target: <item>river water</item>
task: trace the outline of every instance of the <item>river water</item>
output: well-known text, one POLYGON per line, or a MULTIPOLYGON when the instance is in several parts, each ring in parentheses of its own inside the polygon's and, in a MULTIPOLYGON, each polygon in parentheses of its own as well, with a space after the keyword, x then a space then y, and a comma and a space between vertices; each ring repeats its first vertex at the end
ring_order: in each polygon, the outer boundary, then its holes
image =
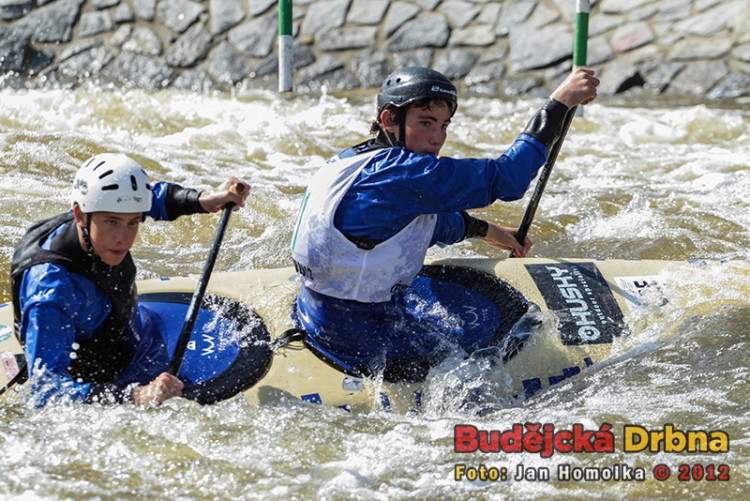
MULTIPOLYGON (((663 281, 672 283, 670 303, 655 315, 629 319, 639 326, 612 359, 526 401, 514 401, 484 413, 468 412, 451 403, 416 414, 386 413, 350 414, 340 409, 290 403, 257 408, 238 400, 206 407, 178 399, 158 408, 66 406, 32 410, 23 403, 0 402, 0 499, 174 499, 179 500, 292 499, 736 499, 744 496, 750 476, 750 418, 748 353, 750 349, 750 279, 745 266, 750 253, 750 101, 715 104, 631 98, 599 100, 574 121, 544 195, 531 234, 534 256, 685 260, 706 259, 706 265, 668 272, 663 281), (453 427, 467 423, 481 430, 509 431, 514 424, 536 423, 570 431, 576 423, 592 432, 610 424, 615 441, 609 452, 503 453, 455 452, 453 427), (624 450, 625 433, 636 428, 654 432, 674 430, 670 443, 679 443, 679 432, 704 431, 711 437, 728 436, 728 449, 677 452, 657 443, 657 452, 624 450), (457 464, 508 475, 495 481, 454 480, 457 464), (668 480, 656 480, 664 465, 671 469, 668 480), (520 468, 537 479, 515 477, 520 468), (599 481, 574 477, 584 471, 599 481)), ((0 258, 6 271, 15 245, 29 223, 66 209, 69 184, 82 161, 98 151, 126 152, 142 162, 152 178, 208 188, 235 174, 253 185, 247 208, 233 215, 215 270, 283 267, 291 264, 288 248, 297 208, 307 180, 328 155, 365 138, 374 110, 371 94, 280 96, 275 94, 201 95, 169 91, 154 93, 82 89, 60 91, 0 92, 0 258)), ((134 249, 140 278, 200 273, 218 221, 217 215, 199 215, 170 224, 150 222, 143 225, 134 249)), ((541 101, 533 98, 511 102, 472 97, 462 101, 443 154, 455 156, 497 156, 523 128, 541 101)), ((477 211, 480 215, 517 226, 529 198, 477 211)), ((478 242, 433 251, 429 257, 501 257, 501 253, 478 242)), ((0 300, 9 301, 8 273, 0 276, 0 300)))

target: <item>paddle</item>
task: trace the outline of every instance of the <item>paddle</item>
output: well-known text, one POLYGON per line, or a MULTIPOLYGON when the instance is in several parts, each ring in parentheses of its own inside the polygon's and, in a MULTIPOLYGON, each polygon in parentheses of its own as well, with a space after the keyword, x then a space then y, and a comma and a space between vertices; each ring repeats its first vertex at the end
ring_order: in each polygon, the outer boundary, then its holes
MULTIPOLYGON (((573 118, 576 113, 577 106, 569 109, 565 117, 561 135, 550 151, 547 161, 542 168, 537 184, 524 214, 523 218, 516 235, 518 241, 523 244, 531 225, 541 198, 563 142, 573 118)), ((514 257, 516 253, 512 250, 509 257, 514 257)))
MULTIPOLYGON (((211 274, 232 212, 234 207, 234 203, 227 203, 224 209, 202 272, 188 308, 183 326, 167 371, 174 376, 178 376, 185 355, 207 286, 211 274)), ((239 194, 243 194, 245 187, 241 184, 237 184, 232 189, 239 194)))
MULTIPOLYGON (((523 244, 531 225, 542 195, 563 142, 574 116, 582 114, 582 106, 576 106, 569 110, 564 120, 561 136, 553 146, 545 163, 536 186, 516 235, 518 241, 523 244)), ((577 0, 576 9, 575 41, 573 55, 573 67, 582 67, 586 65, 587 57, 587 50, 588 28, 590 6, 588 0, 577 0)), ((511 250, 510 257, 514 257, 515 253, 511 250)))

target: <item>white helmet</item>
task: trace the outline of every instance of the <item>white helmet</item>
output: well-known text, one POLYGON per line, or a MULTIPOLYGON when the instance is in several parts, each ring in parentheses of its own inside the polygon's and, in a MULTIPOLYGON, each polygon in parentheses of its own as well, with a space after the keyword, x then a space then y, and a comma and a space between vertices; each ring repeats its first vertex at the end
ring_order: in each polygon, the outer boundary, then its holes
POLYGON ((78 204, 84 213, 101 212, 136 213, 149 211, 152 203, 151 185, 148 176, 140 165, 131 158, 123 154, 104 153, 95 156, 86 161, 78 171, 73 186, 71 200, 73 204, 78 204))

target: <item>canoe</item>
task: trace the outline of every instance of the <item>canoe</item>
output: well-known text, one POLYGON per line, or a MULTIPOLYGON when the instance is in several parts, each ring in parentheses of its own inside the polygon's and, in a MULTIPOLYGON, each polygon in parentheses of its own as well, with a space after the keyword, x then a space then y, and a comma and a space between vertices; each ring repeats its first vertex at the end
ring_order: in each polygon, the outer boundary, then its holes
MULTIPOLYGON (((438 369, 457 378, 474 378, 490 364, 502 373, 502 384, 492 387, 510 399, 525 399, 612 357, 614 345, 628 337, 646 312, 651 314, 668 300, 663 288, 675 272, 685 277, 707 263, 636 260, 546 259, 466 259, 439 260, 426 265, 413 285, 434 306, 439 305, 440 314, 461 323, 468 334, 492 332, 491 342, 472 354, 455 354, 438 369)), ((340 407, 348 411, 416 411, 445 397, 445 388, 437 388, 429 374, 424 381, 391 381, 378 376, 366 377, 321 352, 294 329, 289 316, 299 287, 294 268, 213 273, 180 373, 186 384, 184 396, 203 404, 213 404, 233 398, 243 398, 253 404, 272 404, 287 401, 299 401, 340 407)), ((163 332, 168 332, 168 351, 173 352, 198 276, 142 280, 137 283, 141 304, 155 312, 163 332)), ((23 375, 23 353, 12 333, 12 306, 6 303, 0 306, 0 389, 23 375)), ((743 277, 747 277, 747 264, 735 267, 743 277)), ((744 296, 748 297, 747 279, 742 279, 744 296)))

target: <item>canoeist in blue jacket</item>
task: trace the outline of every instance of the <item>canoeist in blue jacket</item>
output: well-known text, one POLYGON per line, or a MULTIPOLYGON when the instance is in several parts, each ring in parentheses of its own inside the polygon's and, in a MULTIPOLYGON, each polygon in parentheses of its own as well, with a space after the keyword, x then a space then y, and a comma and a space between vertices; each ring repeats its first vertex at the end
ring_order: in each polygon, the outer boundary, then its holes
POLYGON ((148 309, 138 306, 135 281, 136 269, 130 252, 140 224, 148 216, 156 220, 173 220, 182 215, 217 211, 229 201, 243 207, 247 191, 240 196, 229 188, 243 182, 233 177, 215 190, 199 191, 171 183, 161 182, 151 185, 146 173, 136 161, 122 154, 99 154, 86 161, 77 173, 72 191, 72 211, 32 224, 15 251, 11 266, 12 289, 17 336, 24 346, 34 402, 38 405, 67 398, 72 401, 111 403, 131 402, 137 405, 158 404, 182 393, 183 382, 165 371, 169 363, 165 341, 148 309))
MULTIPOLYGON (((488 206, 497 200, 511 201, 521 198, 547 158, 549 149, 561 135, 564 118, 570 108, 593 101, 599 81, 590 69, 576 69, 559 85, 511 146, 497 159, 461 159, 438 156, 457 106, 457 90, 443 74, 426 68, 412 67, 397 70, 387 77, 377 96, 377 117, 370 130, 376 137, 338 153, 314 175, 303 198, 292 243, 293 259, 302 285, 293 313, 298 325, 308 333, 308 343, 341 366, 365 374, 383 373, 386 379, 406 379, 422 377, 425 359, 431 365, 445 350, 453 328, 422 315, 425 306, 406 292, 421 268, 428 248, 436 244, 452 244, 468 238, 481 238, 490 245, 525 256, 532 242, 518 243, 514 229, 474 218, 465 211, 488 206)), ((457 345, 468 352, 476 348, 471 341, 457 337, 457 345)))

